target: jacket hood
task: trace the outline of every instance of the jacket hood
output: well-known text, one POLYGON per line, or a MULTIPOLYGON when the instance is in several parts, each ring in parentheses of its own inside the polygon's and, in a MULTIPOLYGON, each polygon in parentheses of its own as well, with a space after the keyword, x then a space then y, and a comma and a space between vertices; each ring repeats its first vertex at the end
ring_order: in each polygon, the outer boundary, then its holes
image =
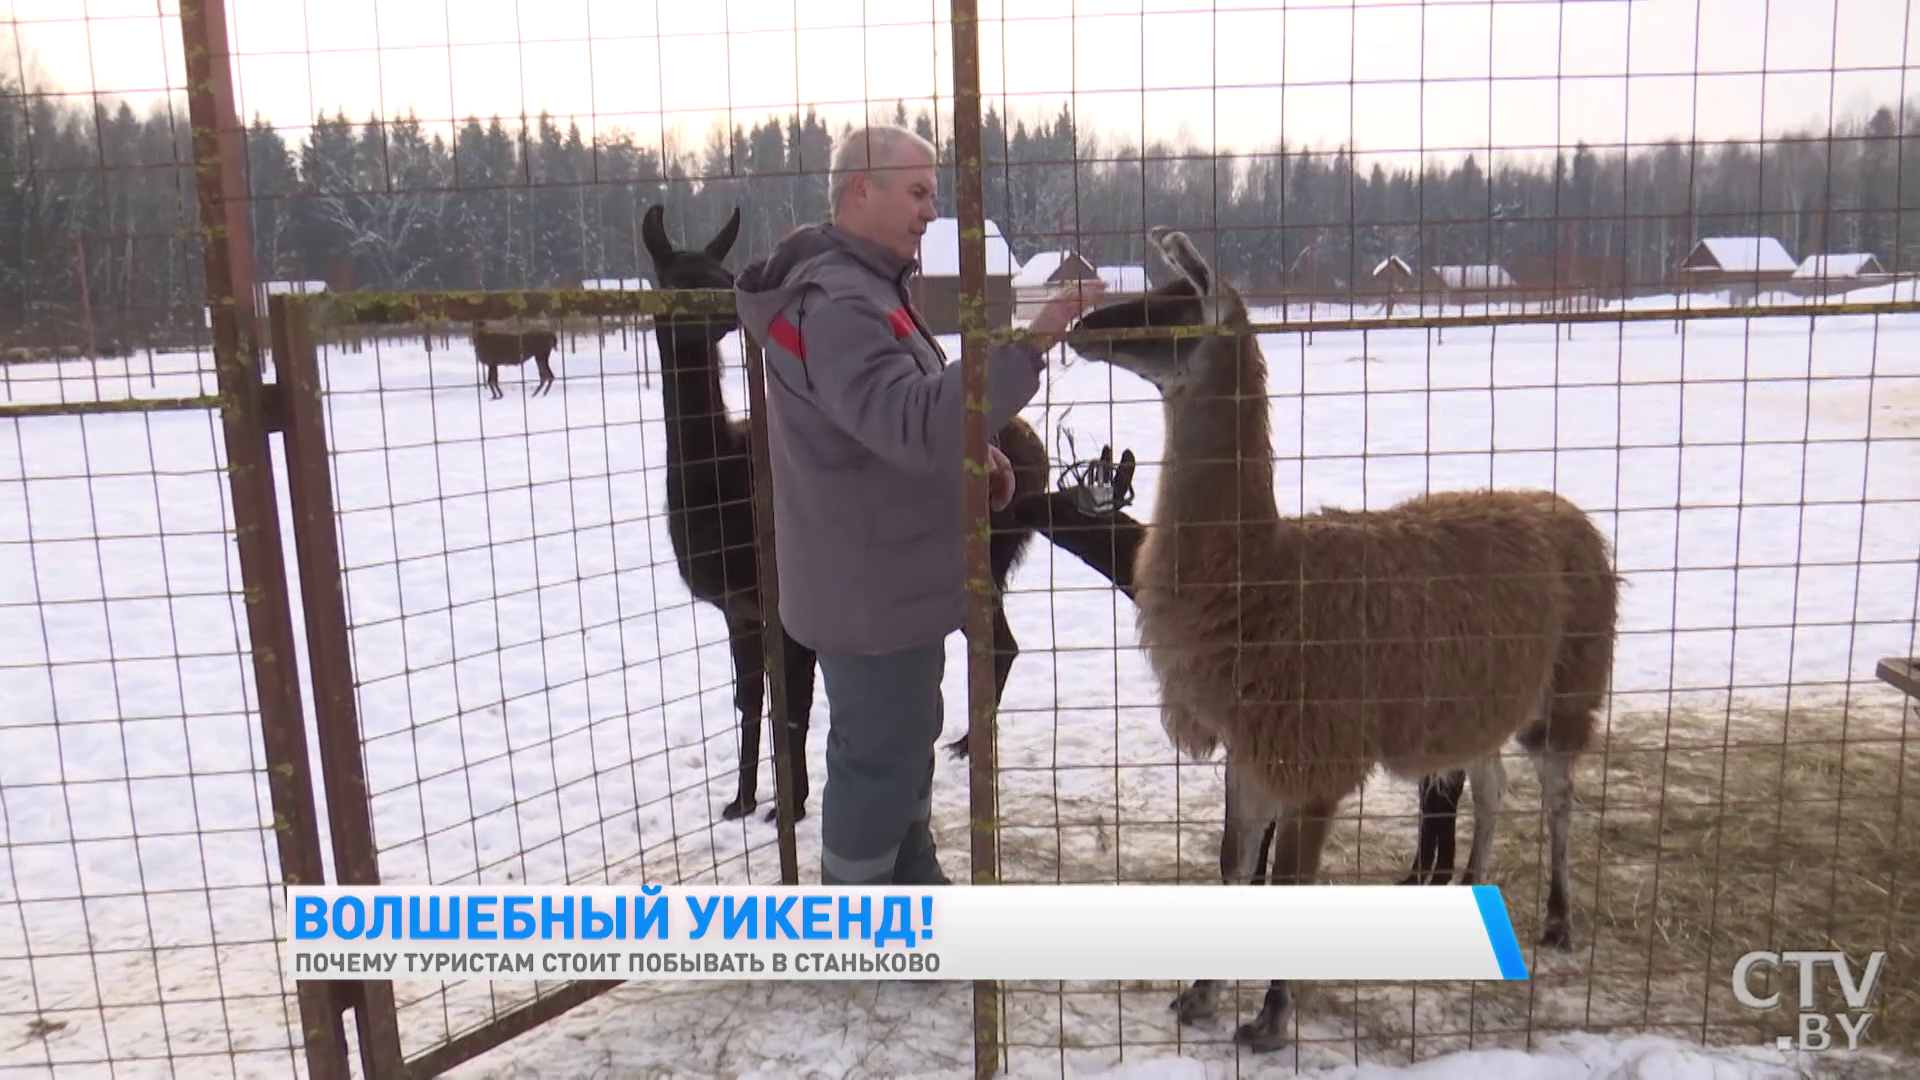
POLYGON ((736 278, 735 295, 736 310, 745 329, 763 342, 772 319, 814 280, 814 274, 826 261, 851 261, 889 281, 900 281, 916 264, 916 260, 902 257, 830 223, 813 223, 794 229, 770 253, 749 263, 736 278))

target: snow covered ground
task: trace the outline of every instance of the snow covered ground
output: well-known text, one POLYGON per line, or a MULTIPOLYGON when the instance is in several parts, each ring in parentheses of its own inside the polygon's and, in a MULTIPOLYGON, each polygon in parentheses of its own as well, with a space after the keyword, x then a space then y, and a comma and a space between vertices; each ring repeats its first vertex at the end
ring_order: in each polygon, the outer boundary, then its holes
MULTIPOLYGON (((687 599, 665 538, 660 401, 649 337, 563 346, 553 395, 486 400, 467 351, 385 341, 323 353, 349 611, 382 876, 391 881, 777 881, 773 825, 717 820, 734 787, 735 739, 730 666, 720 617, 687 599)), ((1489 484, 1552 486, 1595 512, 1628 579, 1612 709, 1619 715, 1737 718, 1844 705, 1851 725, 1900 723, 1898 696, 1872 677, 1876 658, 1914 651, 1920 501, 1920 317, 1782 320, 1318 333, 1267 337, 1282 510, 1377 507, 1425 489, 1489 484)), ((279 996, 277 878, 233 565, 216 417, 177 412, 0 422, 0 828, 0 1076, 45 1074, 45 1064, 210 1053, 193 1074, 285 1075, 291 1006, 279 996)), ((1210 879, 1219 802, 1217 769, 1176 761, 1165 744, 1126 600, 1081 563, 1037 540, 1014 580, 1009 614, 1023 650, 1006 692, 1000 737, 1004 877, 1026 880, 1210 879)), ((961 1075, 971 1068, 965 986, 628 985, 471 1063, 459 1075, 961 1075)), ((1237 1060, 1220 1031, 1177 1033, 1161 987, 1028 988, 1011 1006, 1020 1075, 1211 1076, 1346 1065, 1342 1077, 1387 1075, 1353 1061, 1403 1062, 1497 1027, 1600 1022, 1575 960, 1555 968, 1560 980, 1515 1003, 1472 988, 1398 989, 1363 1008, 1344 990, 1304 999, 1300 1052, 1237 1060), (1400 1011, 1393 1035, 1374 1030, 1381 1008, 1400 1011)), ((1162 422, 1149 387, 1101 364, 1068 360, 1026 414, 1048 438, 1063 419, 1087 457, 1108 440, 1141 458, 1135 514, 1151 518, 1162 422)), ((1494 1076, 1773 1076, 1676 1043, 1575 1038, 1522 1064, 1503 1050, 1475 1050, 1494 1076)), ((9 369, 7 401, 211 392, 194 357, 156 358, 9 369)), ((524 997, 514 985, 399 983, 406 1048, 416 1054, 524 997)), ((1409 834, 1407 786, 1382 780, 1365 794, 1370 855, 1349 852, 1350 874, 1400 864, 1409 834)), ((949 874, 967 874, 965 764, 942 759, 935 820, 949 874)), ((826 712, 819 698, 810 750, 817 813, 799 826, 802 877, 814 874, 826 712)), ((958 635, 948 645, 949 738, 965 728, 965 655, 958 635)), ((1641 999, 1608 1020, 1660 1028, 1641 999)), ((737 362, 726 387, 736 415, 747 398, 737 362)), ((1524 945, 1533 914, 1510 892, 1524 945)), ((770 761, 761 767, 761 809, 773 796, 770 761)), ((1487 1033, 1473 1047, 1524 1044, 1487 1033)), ((1510 804, 1532 805, 1524 775, 1510 804)), ((1577 906, 1576 935, 1598 921, 1577 906)))

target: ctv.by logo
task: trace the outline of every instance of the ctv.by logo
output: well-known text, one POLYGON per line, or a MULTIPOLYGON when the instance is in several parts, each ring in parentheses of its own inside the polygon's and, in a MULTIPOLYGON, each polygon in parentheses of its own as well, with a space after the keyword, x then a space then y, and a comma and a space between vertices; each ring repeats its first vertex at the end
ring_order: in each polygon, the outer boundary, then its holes
POLYGON ((1782 995, 1776 991, 1764 997, 1753 994, 1749 979, 1754 968, 1761 966, 1776 968, 1786 963, 1797 966, 1799 977, 1797 1036, 1782 1035, 1775 1042, 1779 1050, 1824 1051, 1833 1046, 1832 1027, 1836 1022, 1844 1035, 1849 1050, 1857 1050, 1861 1038, 1874 1015, 1864 1009, 1872 995, 1886 957, 1885 951, 1871 952, 1864 973, 1857 978, 1848 955, 1835 951, 1793 951, 1778 953, 1757 950, 1741 956, 1732 970, 1732 989, 1736 999, 1751 1009, 1764 1011, 1777 1007, 1782 995), (1831 966, 1840 984, 1842 995, 1851 1012, 1828 1015, 1816 1010, 1815 973, 1822 964, 1831 966))

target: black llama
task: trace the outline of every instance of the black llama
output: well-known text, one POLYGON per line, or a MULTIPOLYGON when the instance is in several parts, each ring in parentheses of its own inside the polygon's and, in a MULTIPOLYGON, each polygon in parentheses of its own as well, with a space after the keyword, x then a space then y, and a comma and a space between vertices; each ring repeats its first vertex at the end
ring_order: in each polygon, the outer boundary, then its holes
MULTIPOLYGON (((719 342, 739 326, 735 316, 659 315, 654 322, 660 352, 666 433, 669 530, 680 575, 694 596, 718 608, 727 619, 735 676, 735 705, 741 717, 737 796, 722 810, 724 819, 742 818, 756 807, 757 768, 765 693, 749 428, 744 420, 728 416, 722 392, 719 342)), ((1000 593, 1037 530, 1122 588, 1131 588, 1131 544, 1137 544, 1139 523, 1118 509, 1125 504, 1134 464, 1130 451, 1117 471, 1110 463, 1091 480, 1055 491, 1046 490, 1050 467, 1044 443, 1028 424, 1017 418, 1001 429, 999 444, 1015 468, 1015 501, 991 517, 992 576, 1000 593)), ((659 289, 731 290, 734 275, 722 265, 740 231, 739 209, 703 248, 676 248, 666 235, 662 206, 648 208, 641 229, 659 289)), ((810 785, 805 754, 814 689, 813 651, 787 638, 783 652, 793 779, 794 819, 804 818, 810 785)), ((994 620, 996 701, 1002 692, 1019 648, 1003 611, 996 609, 994 620)), ((956 754, 967 753, 965 735, 947 747, 956 754)))

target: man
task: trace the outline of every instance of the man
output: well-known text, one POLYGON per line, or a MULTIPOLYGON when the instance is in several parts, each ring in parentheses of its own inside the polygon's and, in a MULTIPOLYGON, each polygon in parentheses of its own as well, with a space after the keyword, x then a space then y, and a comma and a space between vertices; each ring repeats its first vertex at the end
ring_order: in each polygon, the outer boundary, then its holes
MULTIPOLYGON (((945 639, 965 622, 961 367, 948 359, 911 304, 907 284, 923 233, 936 216, 935 148, 908 129, 880 125, 855 132, 835 151, 830 178, 831 223, 803 226, 738 275, 735 298, 742 325, 762 346, 766 364, 782 627, 817 652, 830 718, 822 808, 822 884, 946 884, 929 826, 935 747, 942 731, 945 639)), ((995 433, 1035 396, 1049 346, 1102 290, 1092 283, 1056 294, 1031 323, 1031 340, 995 346, 988 358, 987 428, 995 433)), ((1014 491, 1011 466, 994 447, 991 489, 994 508, 1004 508, 1014 491)))

